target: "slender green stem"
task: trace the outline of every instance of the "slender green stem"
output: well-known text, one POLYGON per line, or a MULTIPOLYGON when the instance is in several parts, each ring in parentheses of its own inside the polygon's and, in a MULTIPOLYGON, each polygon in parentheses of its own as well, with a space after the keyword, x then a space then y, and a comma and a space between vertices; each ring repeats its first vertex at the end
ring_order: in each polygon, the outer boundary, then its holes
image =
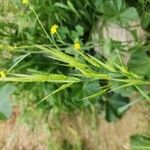
POLYGON ((32 5, 30 4, 29 3, 29 7, 34 14, 42 29, 45 34, 52 44, 58 49, 60 48, 55 44, 57 43, 53 42, 49 35, 42 24, 39 18, 32 5))
POLYGON ((57 35, 59 39, 62 44, 67 45, 65 43, 62 39, 58 33, 57 34, 57 35))

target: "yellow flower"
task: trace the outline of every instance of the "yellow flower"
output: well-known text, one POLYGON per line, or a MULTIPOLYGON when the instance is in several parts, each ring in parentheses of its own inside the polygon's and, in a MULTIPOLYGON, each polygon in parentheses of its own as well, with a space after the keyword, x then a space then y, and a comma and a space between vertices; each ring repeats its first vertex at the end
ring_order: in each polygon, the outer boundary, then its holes
POLYGON ((5 78, 6 76, 5 72, 4 71, 0 71, 0 78, 5 78))
POLYGON ((29 0, 22 0, 22 3, 26 5, 30 4, 29 3, 29 0))
POLYGON ((51 27, 50 31, 53 36, 55 33, 57 33, 57 31, 59 27, 59 26, 55 24, 51 27))
POLYGON ((73 49, 80 50, 81 48, 81 46, 79 42, 75 42, 77 43, 74 43, 73 47, 75 48, 73 49))

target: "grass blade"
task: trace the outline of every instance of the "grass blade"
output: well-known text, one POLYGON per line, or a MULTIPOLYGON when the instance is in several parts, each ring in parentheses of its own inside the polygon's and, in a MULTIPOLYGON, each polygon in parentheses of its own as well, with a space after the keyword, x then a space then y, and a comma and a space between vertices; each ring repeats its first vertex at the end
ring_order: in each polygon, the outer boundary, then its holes
POLYGON ((16 74, 15 76, 17 77, 12 77, 0 78, 0 82, 47 82, 62 83, 68 83, 72 82, 70 83, 78 82, 81 80, 79 79, 74 77, 70 77, 68 76, 55 74, 43 75, 28 75, 16 74))

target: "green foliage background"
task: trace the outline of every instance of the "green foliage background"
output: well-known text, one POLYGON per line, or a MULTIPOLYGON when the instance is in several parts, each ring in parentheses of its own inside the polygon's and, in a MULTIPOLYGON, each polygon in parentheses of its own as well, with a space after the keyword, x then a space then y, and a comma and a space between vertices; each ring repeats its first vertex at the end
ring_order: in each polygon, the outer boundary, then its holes
POLYGON ((17 0, 4 2, 4 7, 0 7, 1 11, 0 34, 0 53, 0 69, 7 72, 7 78, 0 80, 2 85, 6 84, 3 82, 12 82, 8 85, 17 87, 16 94, 17 95, 24 91, 30 92, 28 106, 35 106, 46 111, 52 109, 59 111, 64 111, 75 112, 82 109, 89 110, 94 106, 98 113, 105 111, 105 116, 108 121, 114 121, 122 116, 123 113, 135 103, 144 99, 150 100, 149 96, 150 92, 147 90, 150 84, 149 78, 150 66, 149 50, 150 46, 149 42, 150 14, 150 2, 143 0, 136 1, 110 0, 87 0, 83 1, 77 0, 58 1, 52 0, 39 0, 31 1, 29 5, 24 5, 17 0), (127 46, 120 42, 110 39, 106 41, 101 34, 101 39, 96 43, 99 45, 104 45, 105 49, 109 49, 109 57, 100 53, 95 52, 95 46, 92 40, 92 34, 100 20, 102 23, 101 30, 109 21, 119 25, 134 34, 135 45, 127 49, 127 52, 131 57, 127 65, 122 60, 122 54, 127 46), (139 21, 146 33, 146 42, 142 43, 138 38, 137 31, 130 31, 130 22, 139 21), (58 35, 52 37, 50 33, 50 28, 54 23, 59 25, 58 35), (78 52, 72 47, 73 43, 79 41, 82 49, 78 52), (140 93, 138 99, 130 101, 130 97, 134 91, 140 93), (47 35, 44 34, 46 30, 47 35), (45 31, 43 33, 43 27, 45 31), (50 42, 48 36, 50 37, 50 42))

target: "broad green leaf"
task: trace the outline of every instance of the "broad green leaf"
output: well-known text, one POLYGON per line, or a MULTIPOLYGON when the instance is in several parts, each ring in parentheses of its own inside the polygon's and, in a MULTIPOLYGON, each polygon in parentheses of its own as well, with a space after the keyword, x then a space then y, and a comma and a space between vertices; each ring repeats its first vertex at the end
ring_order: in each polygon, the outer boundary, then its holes
POLYGON ((131 145, 131 150, 150 150, 150 136, 135 135, 133 136, 132 136, 130 140, 131 142, 130 141, 131 145))
POLYGON ((133 106, 138 102, 139 102, 139 100, 136 100, 132 101, 126 105, 123 106, 119 108, 117 112, 118 112, 119 115, 123 114, 126 110, 133 106))
POLYGON ((99 91, 100 86, 99 81, 95 80, 91 81, 86 81, 83 86, 83 91, 86 92, 86 95, 91 95, 91 94, 99 91))
POLYGON ((150 59, 146 53, 145 51, 141 50, 137 50, 133 52, 132 51, 131 58, 128 64, 129 70, 130 70, 135 73, 139 75, 145 76, 149 77, 150 73, 150 59))
POLYGON ((116 121, 117 118, 120 118, 126 109, 122 112, 117 110, 121 109, 120 108, 124 107, 124 106, 129 104, 129 99, 126 97, 122 97, 121 95, 114 93, 106 102, 106 111, 105 109, 106 113, 106 119, 110 122, 116 121))
MULTIPOLYGON (((82 83, 75 84, 75 87, 74 85, 71 91, 73 92, 71 93, 73 101, 77 101, 79 104, 79 100, 83 105, 87 105, 86 106, 90 104, 92 101, 87 101, 82 99, 84 98, 88 95, 92 95, 94 93, 98 92, 100 88, 100 85, 98 80, 93 80, 89 81, 85 81, 84 83, 82 83)), ((93 100, 96 100, 97 98, 98 97, 93 97, 93 100)))
POLYGON ((0 115, 1 113, 0 117, 3 117, 1 118, 0 119, 9 118, 10 118, 12 111, 12 107, 9 100, 11 95, 15 90, 15 87, 9 84, 6 85, 1 87, 0 90, 0 115))
POLYGON ((122 22, 123 23, 129 23, 129 22, 137 20, 139 17, 137 11, 134 7, 131 7, 126 9, 120 14, 120 18, 122 22))
POLYGON ((141 19, 141 25, 145 30, 150 24, 150 9, 148 14, 146 11, 145 11, 142 16, 141 19))
POLYGON ((75 28, 79 36, 83 36, 84 32, 84 28, 80 25, 77 25, 75 28))

